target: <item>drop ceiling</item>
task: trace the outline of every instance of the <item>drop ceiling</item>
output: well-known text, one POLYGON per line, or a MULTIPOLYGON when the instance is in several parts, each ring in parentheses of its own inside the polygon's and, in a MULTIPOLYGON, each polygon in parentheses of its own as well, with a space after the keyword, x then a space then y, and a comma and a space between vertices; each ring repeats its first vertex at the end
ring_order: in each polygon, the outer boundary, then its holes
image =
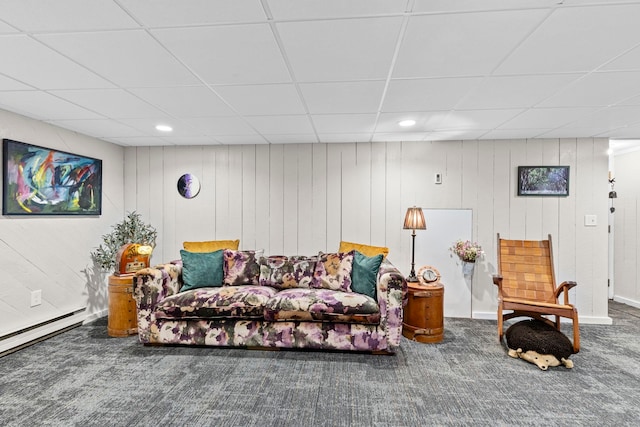
POLYGON ((0 108, 125 146, 294 143, 587 137, 640 138, 640 1, 536 0, 184 0, 2 0, 0 8, 0 108), (158 124, 170 125, 174 130, 166 134, 155 129, 158 124), (417 121, 411 128, 397 125, 404 118, 417 121))

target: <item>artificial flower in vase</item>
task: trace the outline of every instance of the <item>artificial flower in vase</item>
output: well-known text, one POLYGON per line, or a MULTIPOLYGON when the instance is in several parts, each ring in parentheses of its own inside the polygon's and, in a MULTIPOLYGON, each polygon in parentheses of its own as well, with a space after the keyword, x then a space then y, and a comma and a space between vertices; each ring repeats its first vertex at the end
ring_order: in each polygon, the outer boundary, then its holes
POLYGON ((464 275, 472 275, 476 260, 476 259, 481 256, 483 252, 481 246, 476 242, 457 240, 450 249, 454 253, 462 260, 463 272, 464 275))

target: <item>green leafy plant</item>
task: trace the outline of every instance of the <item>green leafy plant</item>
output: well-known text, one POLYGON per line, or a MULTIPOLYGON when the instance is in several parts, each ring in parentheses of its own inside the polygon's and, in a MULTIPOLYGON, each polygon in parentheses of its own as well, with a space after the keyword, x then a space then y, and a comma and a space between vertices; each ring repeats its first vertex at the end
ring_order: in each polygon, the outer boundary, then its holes
POLYGON ((155 228, 150 225, 143 222, 140 214, 134 211, 129 213, 123 221, 113 226, 113 231, 102 236, 103 243, 94 251, 90 253, 92 258, 103 270, 109 270, 115 267, 116 263, 116 256, 119 249, 124 245, 130 243, 148 244, 154 248, 156 244, 157 232, 155 228))

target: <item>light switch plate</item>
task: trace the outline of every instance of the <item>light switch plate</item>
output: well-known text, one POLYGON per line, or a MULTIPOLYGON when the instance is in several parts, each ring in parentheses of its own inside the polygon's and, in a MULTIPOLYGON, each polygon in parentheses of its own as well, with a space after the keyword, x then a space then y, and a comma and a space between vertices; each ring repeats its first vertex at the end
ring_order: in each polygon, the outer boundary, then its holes
POLYGON ((585 215, 585 221, 584 225, 587 226, 597 226, 597 215, 585 215))

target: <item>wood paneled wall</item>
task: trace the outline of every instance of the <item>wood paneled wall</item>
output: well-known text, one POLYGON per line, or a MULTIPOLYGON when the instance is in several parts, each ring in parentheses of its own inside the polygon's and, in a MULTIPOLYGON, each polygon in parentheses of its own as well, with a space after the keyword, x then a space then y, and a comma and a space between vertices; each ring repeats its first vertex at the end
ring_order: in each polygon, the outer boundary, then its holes
POLYGON ((578 280, 579 286, 572 292, 583 322, 608 323, 607 308, 607 139, 555 139, 550 140, 522 140, 261 145, 141 147, 125 149, 125 209, 138 211, 158 229, 160 239, 152 260, 157 263, 179 258, 179 250, 184 240, 240 239, 241 249, 263 248, 267 254, 312 254, 318 251, 336 251, 341 240, 388 246, 390 260, 407 275, 410 266, 411 248, 410 232, 401 228, 406 208, 414 205, 426 208, 473 209, 473 237, 484 247, 486 254, 473 277, 472 317, 495 318, 496 293, 490 277, 495 271, 495 241, 497 232, 510 238, 540 239, 553 234, 557 280, 578 280), (516 171, 518 165, 571 165, 570 194, 567 198, 517 197, 516 171), (183 173, 194 173, 200 180, 203 189, 195 199, 184 199, 177 193, 177 181, 183 173), (598 215, 598 227, 584 227, 585 214, 598 215), (434 173, 442 173, 443 184, 434 184, 434 173))
MULTIPOLYGON (((100 236, 110 231, 112 225, 121 220, 124 214, 123 183, 123 147, 88 137, 19 115, 0 110, 0 137, 103 159, 103 215, 93 217, 67 216, 46 217, 0 216, 0 318, 0 351, 6 347, 2 337, 87 307, 83 315, 78 316, 82 322, 88 315, 105 316, 107 309, 107 282, 105 274, 94 268, 89 254, 101 243, 100 236), (42 304, 30 308, 30 293, 36 290, 42 290, 42 304)), ((30 333, 30 339, 37 338, 37 333, 30 333)), ((19 344, 20 339, 11 339, 19 344)))

